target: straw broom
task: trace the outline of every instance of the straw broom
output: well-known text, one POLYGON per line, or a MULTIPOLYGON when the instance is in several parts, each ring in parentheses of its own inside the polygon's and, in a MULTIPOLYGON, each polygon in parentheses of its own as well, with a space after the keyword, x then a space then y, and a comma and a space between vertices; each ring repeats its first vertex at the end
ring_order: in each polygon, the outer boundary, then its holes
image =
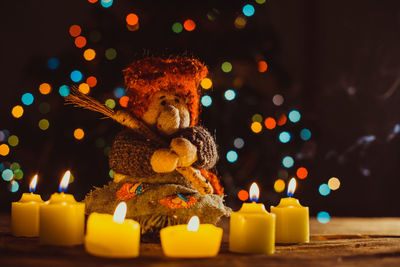
MULTIPOLYGON (((80 92, 76 87, 72 87, 71 93, 65 98, 66 103, 78 107, 100 113, 124 126, 125 126, 143 136, 154 141, 163 146, 167 147, 169 145, 165 141, 156 134, 143 122, 126 111, 121 110, 115 111, 100 103, 100 102, 93 98, 80 92)), ((198 169, 188 166, 190 167, 179 167, 175 169, 188 180, 189 180, 193 187, 195 188, 203 195, 212 193, 212 187, 207 182, 198 169)))

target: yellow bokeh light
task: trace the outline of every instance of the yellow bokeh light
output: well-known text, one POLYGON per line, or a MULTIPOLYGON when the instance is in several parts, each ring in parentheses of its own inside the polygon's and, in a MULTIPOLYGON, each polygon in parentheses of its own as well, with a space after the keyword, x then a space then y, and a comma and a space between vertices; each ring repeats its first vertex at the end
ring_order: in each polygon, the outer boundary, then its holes
POLYGON ((83 54, 83 55, 85 59, 85 60, 90 61, 94 59, 96 55, 96 54, 95 50, 88 48, 90 49, 86 49, 83 54))
POLYGON ((339 179, 335 177, 331 177, 328 182, 328 185, 331 190, 335 190, 339 189, 340 185, 340 181, 339 179))
POLYGON ((52 89, 50 84, 46 83, 42 83, 41 85, 40 83, 39 90, 41 94, 46 95, 50 93, 52 89))
POLYGON ((84 94, 89 94, 90 90, 90 88, 88 84, 86 83, 81 83, 79 86, 79 91, 84 94))
POLYGON ((201 84, 200 82, 202 88, 207 90, 208 88, 209 90, 212 86, 212 80, 208 78, 204 78, 201 82, 201 84))
POLYGON ((254 133, 258 133, 262 131, 262 127, 261 123, 257 122, 253 122, 251 125, 251 129, 254 133))
POLYGON ((9 146, 6 144, 1 144, 0 147, 0 155, 3 156, 7 156, 9 154, 10 150, 9 146))
POLYGON ((22 117, 22 116, 24 112, 24 110, 22 106, 18 105, 17 105, 13 107, 11 113, 13 117, 18 118, 22 117))
POLYGON ((283 191, 284 191, 285 187, 285 181, 281 179, 277 179, 274 183, 274 190, 279 193, 283 191))
POLYGON ((39 128, 42 130, 47 130, 49 127, 49 121, 46 119, 41 119, 38 124, 39 128))
POLYGON ((78 128, 74 130, 74 138, 78 140, 79 140, 83 139, 85 134, 83 129, 79 128, 78 128))
POLYGON ((235 19, 234 24, 237 29, 243 29, 246 25, 247 21, 246 18, 243 17, 243 16, 239 16, 235 19))

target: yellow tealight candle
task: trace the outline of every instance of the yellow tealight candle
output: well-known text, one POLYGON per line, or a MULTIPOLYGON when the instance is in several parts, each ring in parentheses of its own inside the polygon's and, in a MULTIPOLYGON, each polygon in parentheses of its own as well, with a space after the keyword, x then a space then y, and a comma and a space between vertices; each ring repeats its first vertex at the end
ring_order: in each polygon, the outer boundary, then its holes
POLYGON ((125 218, 127 207, 125 202, 121 202, 117 207, 113 216, 109 214, 91 213, 87 222, 87 233, 85 239, 85 248, 87 252, 96 256, 114 258, 130 258, 139 256, 140 236, 140 224, 133 220, 125 218))
POLYGON ((179 225, 164 227, 160 232, 161 243, 164 254, 169 257, 194 258, 215 257, 219 251, 223 232, 222 228, 217 227, 211 224, 200 224, 199 217, 193 216, 187 225, 179 225))
POLYGON ((40 195, 34 193, 37 184, 38 176, 37 174, 32 178, 29 189, 30 193, 23 193, 21 199, 17 202, 12 202, 11 213, 11 231, 14 236, 33 237, 39 236, 39 207, 44 203, 40 195))
POLYGON ((61 181, 59 189, 61 193, 54 193, 46 204, 40 207, 40 243, 45 244, 65 246, 70 246, 82 244, 84 235, 84 213, 85 207, 84 203, 77 202, 73 195, 64 193, 68 185, 70 176, 70 172, 68 170, 61 181))
POLYGON ((281 198, 279 205, 275 207, 271 206, 271 212, 276 214, 276 243, 305 243, 309 242, 309 208, 302 206, 299 202, 299 200, 292 197, 294 193, 296 186, 296 179, 292 178, 289 183, 288 190, 288 198, 281 198))
POLYGON ((275 250, 275 215, 267 212, 264 205, 256 203, 259 197, 259 189, 256 183, 253 183, 250 188, 250 199, 253 203, 244 203, 239 211, 231 213, 230 220, 229 250, 233 252, 261 254, 272 254, 275 250))

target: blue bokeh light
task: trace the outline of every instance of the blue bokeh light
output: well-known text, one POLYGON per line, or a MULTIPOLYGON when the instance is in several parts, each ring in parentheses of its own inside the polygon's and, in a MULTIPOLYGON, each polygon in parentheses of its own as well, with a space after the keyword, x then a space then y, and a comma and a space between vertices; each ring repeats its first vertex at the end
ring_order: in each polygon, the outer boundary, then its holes
POLYGON ((227 160, 232 163, 237 161, 238 157, 238 155, 236 151, 232 150, 231 150, 227 152, 226 157, 227 160))
POLYGON ((115 97, 119 99, 120 98, 126 95, 126 92, 124 88, 119 87, 115 89, 114 92, 115 97))
POLYGON ((294 161, 293 157, 289 156, 285 156, 282 160, 282 164, 285 168, 289 168, 293 167, 294 163, 294 161))
POLYGON ((69 86, 65 85, 63 85, 59 87, 59 94, 63 97, 65 97, 69 95, 70 94, 70 90, 69 86))
POLYGON ((201 104, 205 107, 207 107, 211 106, 212 102, 212 100, 211 96, 207 95, 203 95, 205 96, 202 96, 201 100, 201 104))
POLYGON ((2 176, 3 180, 7 181, 11 181, 14 175, 12 170, 10 169, 6 169, 2 172, 2 176))
POLYGON ((296 110, 293 110, 289 112, 288 116, 290 121, 294 123, 297 123, 299 120, 300 122, 301 116, 300 112, 296 110))
POLYGON ((291 136, 289 132, 285 131, 281 132, 279 135, 279 139, 281 143, 287 143, 291 140, 291 136))
POLYGON ((255 11, 254 6, 250 4, 246 4, 243 8, 242 11, 245 16, 249 17, 254 15, 255 11))
POLYGON ((32 104, 34 100, 34 98, 32 94, 30 93, 24 93, 21 98, 21 100, 23 104, 28 106, 32 104))
POLYGON ((324 211, 320 211, 319 213, 318 211, 317 218, 317 219, 319 222, 324 224, 329 222, 330 221, 330 217, 329 213, 324 211))
POLYGON ((14 193, 18 191, 19 189, 19 183, 14 180, 15 181, 11 181, 10 186, 10 191, 14 193))
POLYGON ((323 183, 323 185, 322 183, 319 187, 319 192, 322 196, 326 196, 330 194, 331 190, 328 185, 328 184, 323 183))
POLYGON ((229 89, 225 91, 224 96, 226 100, 230 101, 234 100, 236 96, 236 92, 232 89, 229 89))
POLYGON ((82 73, 78 70, 75 70, 71 72, 70 77, 73 82, 79 82, 81 81, 83 77, 82 73))
POLYGON ((305 128, 300 131, 300 136, 302 140, 306 141, 310 139, 311 137, 311 131, 308 129, 305 128))
POLYGON ((101 5, 105 8, 108 8, 112 6, 113 2, 113 0, 102 0, 100 1, 101 5))
POLYGON ((53 58, 48 59, 47 64, 48 68, 52 70, 54 70, 58 68, 59 66, 59 61, 58 59, 53 57, 53 58))

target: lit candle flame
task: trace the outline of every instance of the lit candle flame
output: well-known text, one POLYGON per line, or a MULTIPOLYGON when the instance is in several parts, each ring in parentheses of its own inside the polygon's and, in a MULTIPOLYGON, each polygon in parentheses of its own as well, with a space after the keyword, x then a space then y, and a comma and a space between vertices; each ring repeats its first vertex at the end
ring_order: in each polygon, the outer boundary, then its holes
POLYGON ((127 206, 125 202, 121 202, 116 208, 114 213, 113 220, 115 222, 119 223, 123 223, 126 215, 127 210, 127 206))
POLYGON ((252 184, 249 191, 250 195, 250 201, 255 202, 257 202, 259 198, 260 192, 258 185, 256 183, 252 183, 252 184))
POLYGON ((199 227, 200 223, 199 217, 195 216, 193 216, 189 221, 187 226, 187 230, 190 231, 197 232, 199 227))
POLYGON ((30 183, 29 190, 32 194, 35 190, 37 185, 38 175, 36 174, 32 179, 30 183))
POLYGON ((289 197, 293 197, 296 187, 296 179, 294 178, 292 178, 289 183, 288 187, 287 196, 289 197))
POLYGON ((60 183, 59 188, 59 192, 65 192, 67 190, 69 183, 70 176, 71 174, 69 170, 67 171, 66 171, 60 183))

